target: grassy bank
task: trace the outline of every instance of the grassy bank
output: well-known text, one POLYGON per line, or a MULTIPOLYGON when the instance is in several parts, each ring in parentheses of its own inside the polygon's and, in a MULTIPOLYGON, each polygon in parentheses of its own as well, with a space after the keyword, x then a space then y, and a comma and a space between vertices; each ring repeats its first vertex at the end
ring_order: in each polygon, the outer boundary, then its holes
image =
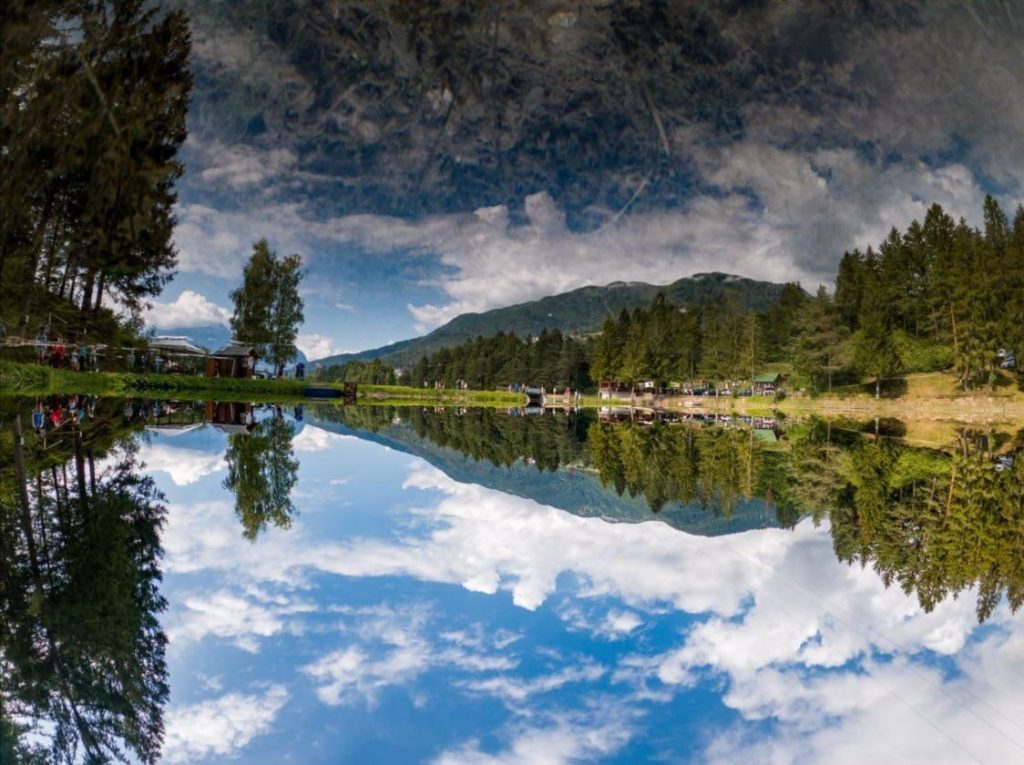
MULTIPOLYGON (((859 418, 887 418, 979 423, 1024 423, 1024 392, 1007 379, 992 391, 963 392, 951 375, 934 373, 905 376, 891 383, 882 399, 875 399, 870 386, 852 386, 821 397, 789 396, 779 401, 769 397, 672 397, 653 401, 637 399, 636 407, 655 406, 676 409, 763 414, 778 412, 797 415, 847 416, 859 418)), ((339 388, 339 384, 283 380, 210 378, 167 374, 85 373, 52 369, 31 364, 0 362, 0 388, 4 393, 31 396, 55 394, 86 394, 111 397, 144 396, 189 400, 208 399, 288 403, 305 400, 302 391, 309 385, 339 388)), ((426 405, 508 407, 524 405, 524 395, 502 391, 470 391, 367 384, 359 386, 359 404, 426 405)), ((629 400, 609 401, 585 395, 580 403, 586 408, 629 405, 629 400)))
POLYGON ((800 415, 840 415, 861 418, 884 418, 944 421, 969 423, 994 422, 1024 424, 1024 394, 1013 380, 1007 377, 991 391, 962 391, 953 376, 941 373, 911 374, 889 382, 881 399, 874 398, 873 385, 848 386, 829 395, 812 396, 790 396, 778 401, 771 397, 673 398, 664 400, 663 405, 670 408, 699 409, 710 411, 731 411, 746 414, 764 414, 774 411, 800 415))
POLYGON ((186 398, 206 398, 257 397, 261 399, 301 398, 305 383, 293 380, 231 379, 161 374, 138 374, 114 372, 78 372, 35 365, 6 362, 0 365, 0 383, 5 393, 33 396, 53 394, 84 394, 109 397, 118 396, 152 396, 186 398))
MULTIPOLYGON (((239 379, 160 374, 137 374, 113 372, 78 372, 22 363, 4 362, 0 366, 0 390, 11 395, 38 396, 54 394, 82 394, 109 397, 145 396, 189 400, 204 399, 237 400, 288 403, 305 400, 303 390, 309 386, 342 388, 340 384, 320 383, 292 380, 239 379)), ((390 404, 404 403, 410 405, 520 406, 525 398, 521 395, 497 391, 467 391, 424 389, 398 386, 360 385, 359 396, 361 404, 386 401, 390 404)))

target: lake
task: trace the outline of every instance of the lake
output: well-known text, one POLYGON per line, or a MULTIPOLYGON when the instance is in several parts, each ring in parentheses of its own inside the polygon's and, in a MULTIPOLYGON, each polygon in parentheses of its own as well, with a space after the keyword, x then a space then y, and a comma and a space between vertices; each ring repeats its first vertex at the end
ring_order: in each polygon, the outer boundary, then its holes
POLYGON ((903 423, 689 417, 614 410, 546 411, 275 405, 50 397, 0 400, 2 443, 0 653, 5 757, 26 762, 84 761, 87 754, 166 763, 486 763, 1008 763, 1024 761, 1024 624, 1024 430, 952 428, 940 444, 915 445, 903 423))

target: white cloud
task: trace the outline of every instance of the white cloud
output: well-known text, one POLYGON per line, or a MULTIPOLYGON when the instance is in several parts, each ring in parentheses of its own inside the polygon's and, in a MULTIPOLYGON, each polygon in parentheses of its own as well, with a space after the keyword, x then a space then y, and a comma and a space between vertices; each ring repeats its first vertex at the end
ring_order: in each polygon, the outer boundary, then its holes
POLYGON ((311 333, 301 333, 297 336, 296 345, 299 350, 303 352, 310 361, 321 359, 329 356, 351 352, 337 345, 335 340, 323 334, 311 333))
POLYGON ((288 699, 288 693, 282 685, 273 685, 260 694, 231 693, 216 699, 182 707, 172 707, 167 711, 164 750, 164 760, 169 763, 188 763, 213 755, 224 757, 235 756, 255 738, 269 731, 275 718, 288 699))
MULTIPOLYGON (((306 424, 292 440, 292 448, 297 452, 316 452, 325 451, 341 441, 352 441, 356 440, 354 436, 333 433, 317 427, 306 424)), ((347 483, 348 479, 333 479, 329 484, 334 485, 340 485, 347 483), (340 480, 342 483, 335 483, 340 480)))
POLYGON ((201 145, 195 138, 190 138, 190 148, 199 149, 203 157, 202 164, 203 168, 199 173, 201 180, 213 186, 225 184, 236 190, 247 187, 259 186, 269 181, 280 181, 283 176, 295 170, 298 159, 293 151, 287 148, 281 148, 262 150, 240 144, 227 145, 217 142, 201 145))
POLYGON ((618 721, 604 722, 559 720, 552 724, 541 727, 520 727, 513 730, 507 747, 494 755, 482 751, 478 741, 469 742, 458 748, 446 751, 433 761, 435 765, 567 765, 571 763, 592 762, 612 755, 628 741, 632 733, 627 724, 618 721))
MULTIPOLYGON (((398 611, 386 606, 356 609, 351 615, 355 617, 353 626, 341 625, 342 632, 351 636, 349 644, 302 668, 303 673, 318 683, 317 696, 325 703, 331 705, 351 704, 359 700, 374 704, 380 691, 387 687, 409 685, 427 669, 444 666, 472 673, 512 670, 519 661, 501 650, 508 644, 498 645, 501 636, 489 636, 472 643, 457 638, 463 634, 440 636, 439 641, 428 637, 426 628, 431 614, 424 608, 398 611)), ((482 627, 474 631, 482 636, 482 627)))
POLYGON ((178 220, 174 233, 175 245, 179 253, 179 268, 180 272, 204 274, 237 282, 245 263, 251 255, 253 242, 266 238, 277 254, 308 253, 309 237, 309 224, 302 214, 302 205, 294 203, 280 204, 255 201, 250 209, 229 211, 195 203, 180 203, 175 207, 178 220))
POLYGON ((527 678, 519 678, 506 675, 500 675, 484 679, 476 679, 463 682, 460 687, 475 693, 493 696, 501 700, 507 705, 515 707, 522 704, 532 696, 550 692, 571 684, 595 682, 605 675, 605 668, 595 664, 568 667, 550 674, 527 678))
POLYGON ((371 658, 360 647, 352 646, 332 653, 314 663, 303 668, 303 672, 315 681, 321 682, 316 695, 326 704, 333 705, 349 703, 361 697, 372 703, 378 691, 386 686, 401 685, 419 674, 430 665, 431 659, 428 645, 421 641, 415 640, 395 647, 380 658, 371 658))
POLYGON ((177 447, 156 441, 141 448, 140 458, 148 470, 166 472, 177 486, 191 485, 203 477, 227 468, 222 451, 210 452, 187 448, 177 447))
POLYGON ((313 606, 302 603, 292 603, 285 597, 282 603, 261 603, 226 590, 209 593, 192 593, 176 598, 175 608, 168 627, 168 637, 173 642, 198 642, 209 636, 231 639, 237 647, 251 653, 258 653, 260 646, 259 639, 271 636, 284 630, 289 616, 314 611, 313 606))
MULTIPOLYGON (((960 163, 933 168, 915 160, 883 166, 850 150, 779 148, 754 137, 716 148, 706 148, 697 140, 689 160, 718 191, 713 195, 695 196, 682 208, 626 215, 592 231, 572 231, 548 193, 526 197, 527 225, 513 225, 505 208, 487 208, 472 214, 437 215, 413 221, 375 215, 355 215, 316 220, 299 204, 275 204, 245 212, 223 213, 195 206, 182 208, 178 234, 183 269, 225 275, 236 270, 247 252, 232 231, 248 231, 251 238, 270 228, 282 247, 312 252, 334 249, 340 244, 367 249, 379 257, 436 257, 446 272, 431 279, 449 298, 445 303, 407 306, 421 331, 436 327, 465 312, 478 312, 594 284, 633 280, 662 284, 701 272, 719 271, 778 282, 800 280, 807 288, 830 283, 843 250, 879 243, 893 225, 902 228, 936 201, 955 214, 977 219, 983 194, 973 174, 960 163), (195 258, 190 254, 196 247, 207 252, 195 258)), ((327 335, 300 335, 300 346, 311 359, 342 352, 327 335)), ((325 256, 310 261, 310 271, 329 267, 325 256)))
POLYGON ((154 302, 144 315, 148 324, 163 328, 191 328, 212 325, 228 326, 231 318, 231 311, 215 304, 204 296, 192 290, 185 290, 171 303, 154 302))

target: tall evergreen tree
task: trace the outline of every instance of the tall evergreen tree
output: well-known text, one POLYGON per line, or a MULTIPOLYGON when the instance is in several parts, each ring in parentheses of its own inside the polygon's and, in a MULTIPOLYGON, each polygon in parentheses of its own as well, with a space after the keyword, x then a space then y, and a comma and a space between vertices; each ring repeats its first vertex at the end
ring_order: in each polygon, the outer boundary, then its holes
POLYGON ((875 397, 880 398, 881 382, 899 370, 900 362, 893 341, 891 327, 887 321, 887 309, 877 287, 869 282, 865 298, 862 304, 858 322, 860 328, 854 336, 854 348, 855 362, 862 372, 875 378, 875 397))

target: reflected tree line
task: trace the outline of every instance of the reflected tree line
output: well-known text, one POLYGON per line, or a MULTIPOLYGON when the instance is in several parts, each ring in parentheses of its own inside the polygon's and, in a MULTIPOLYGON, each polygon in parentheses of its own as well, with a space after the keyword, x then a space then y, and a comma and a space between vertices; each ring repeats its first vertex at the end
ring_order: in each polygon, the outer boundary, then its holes
POLYGON ((166 512, 160 492, 138 464, 136 443, 114 404, 100 401, 93 420, 85 427, 72 420, 64 431, 51 431, 46 442, 23 424, 23 413, 3 405, 3 456, 0 471, 0 761, 16 763, 103 763, 131 758, 148 764, 158 760, 163 733, 163 709, 168 693, 164 635, 157 618, 167 605, 159 591, 161 546, 160 535, 166 512))
POLYGON ((772 508, 781 527, 792 527, 803 517, 828 522, 838 559, 871 566, 888 586, 895 584, 917 597, 925 610, 971 587, 976 587, 978 620, 988 619, 1003 593, 1015 611, 1024 599, 1024 431, 1015 436, 961 432, 950 449, 919 448, 867 428, 815 419, 788 424, 783 436, 730 423, 726 428, 699 422, 602 422, 592 414, 524 417, 491 410, 361 408, 318 409, 317 418, 376 432, 389 428, 398 417, 419 437, 502 467, 524 459, 543 472, 567 466, 594 470, 603 485, 621 495, 643 497, 655 514, 671 503, 698 503, 709 511, 729 516, 741 501, 761 498, 772 508))
MULTIPOLYGON (((158 762, 164 734, 163 709, 169 694, 165 651, 167 640, 158 618, 168 605, 160 592, 164 498, 137 458, 144 425, 165 424, 173 407, 159 402, 94 401, 89 419, 68 417, 46 429, 33 427, 34 406, 32 400, 0 399, 0 692, 0 763, 61 763, 158 762)), ((243 535, 252 541, 270 525, 287 527, 295 510, 289 496, 296 482, 298 465, 291 444, 296 428, 278 407, 257 422, 250 406, 239 409, 248 424, 216 423, 228 429, 225 487, 233 493, 243 535)))
POLYGON ((832 491, 828 508, 836 554, 842 560, 873 566, 887 585, 898 584, 907 594, 914 593, 926 610, 970 587, 977 587, 977 616, 982 621, 989 617, 1004 592, 1013 611, 1024 602, 1024 455, 1020 454, 1024 433, 1016 438, 1016 458, 998 460, 999 454, 1008 452, 1006 446, 990 435, 962 433, 952 454, 915 449, 893 441, 866 441, 855 446, 848 456, 848 476, 832 491))

